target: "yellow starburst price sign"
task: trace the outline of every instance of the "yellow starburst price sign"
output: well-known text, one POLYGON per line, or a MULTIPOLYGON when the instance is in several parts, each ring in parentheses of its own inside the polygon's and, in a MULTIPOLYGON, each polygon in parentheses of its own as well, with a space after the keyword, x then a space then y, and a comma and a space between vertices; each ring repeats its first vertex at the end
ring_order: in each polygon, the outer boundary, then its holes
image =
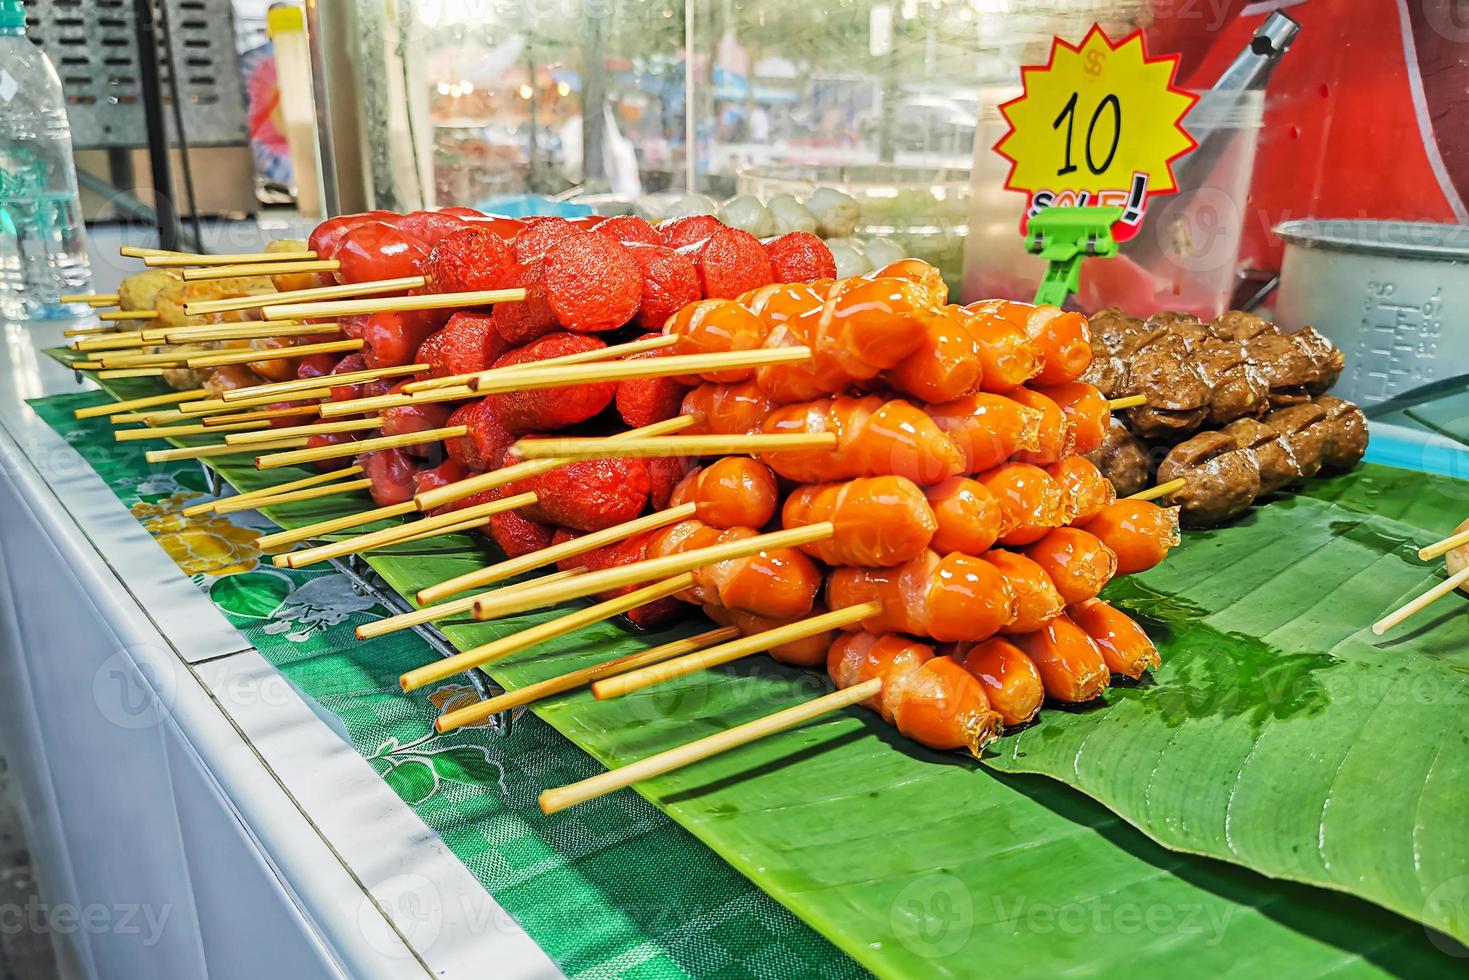
POLYGON ((1119 242, 1136 235, 1149 196, 1176 191, 1171 162, 1197 146, 1180 121, 1198 97, 1174 86, 1178 56, 1149 58, 1140 31, 1114 45, 1100 27, 1094 25, 1078 47, 1054 38, 1049 64, 1022 68, 1024 94, 1000 107, 1011 128, 994 148, 1013 163, 1006 187, 1030 195, 1021 233, 1031 216, 1052 206, 1123 206, 1124 216, 1113 229, 1119 242))

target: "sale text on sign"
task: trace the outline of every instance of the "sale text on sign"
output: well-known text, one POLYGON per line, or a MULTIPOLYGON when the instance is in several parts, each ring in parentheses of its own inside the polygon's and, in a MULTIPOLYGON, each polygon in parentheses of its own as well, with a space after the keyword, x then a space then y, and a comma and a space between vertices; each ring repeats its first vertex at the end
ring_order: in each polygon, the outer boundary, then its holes
POLYGON ((1178 55, 1149 59, 1140 31, 1114 45, 1099 26, 1094 25, 1078 47, 1054 38, 1049 64, 1022 68, 1023 94, 1000 107, 1011 128, 994 148, 1013 163, 1005 187, 1027 193, 1029 200, 1021 228, 1023 234, 1029 218, 1048 206, 1118 206, 1125 210, 1113 233, 1119 242, 1136 235, 1149 196, 1177 191, 1170 163, 1197 145, 1180 122, 1198 97, 1174 86, 1178 55))

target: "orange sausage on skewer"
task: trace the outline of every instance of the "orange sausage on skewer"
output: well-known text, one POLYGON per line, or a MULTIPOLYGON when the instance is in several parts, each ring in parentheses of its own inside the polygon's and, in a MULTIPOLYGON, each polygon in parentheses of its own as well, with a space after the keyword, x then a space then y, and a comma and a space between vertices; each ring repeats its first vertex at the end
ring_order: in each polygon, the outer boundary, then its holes
POLYGON ((722 457, 709 465, 695 470, 684 477, 674 489, 668 503, 675 507, 688 502, 695 502, 697 519, 717 528, 744 527, 759 528, 765 526, 774 515, 779 499, 779 490, 775 476, 769 468, 749 457, 722 457))
POLYGON ((1079 379, 1090 366, 1093 355, 1087 318, 1080 313, 1068 312, 1049 306, 1040 306, 1005 300, 989 300, 970 306, 988 312, 993 312, 1021 328, 1042 359, 1042 368, 1034 378, 1035 384, 1046 385, 1061 384, 1079 379))
POLYGON ((861 278, 870 280, 890 278, 907 280, 921 287, 931 307, 941 307, 948 301, 948 288, 939 269, 928 262, 915 258, 904 258, 867 273, 861 278))
POLYGON ((1056 385, 1036 386, 1035 391, 1057 405, 1067 418, 1073 439, 1073 452, 1082 455, 1090 453, 1101 447, 1110 432, 1111 412, 1107 398, 1094 386, 1084 382, 1074 381, 1056 385))
POLYGON ((1009 397, 1023 406, 1036 410, 1041 416, 1036 447, 1015 454, 1015 460, 1039 466, 1051 465, 1063 459, 1074 451, 1074 438, 1069 418, 1057 403, 1039 391, 1026 387, 1021 387, 1010 393, 1009 397))
POLYGON ((834 610, 870 601, 882 602, 883 612, 862 622, 861 628, 880 633, 901 632, 945 642, 961 641, 974 642, 986 639, 1015 620, 1015 598, 1005 575, 994 565, 980 558, 954 553, 940 557, 930 550, 901 566, 878 569, 842 567, 831 570, 827 585, 827 605, 834 610))
POLYGON ((1014 616, 1011 622, 1001 627, 998 632, 1005 634, 1033 632, 1063 612, 1065 605, 1054 583, 1037 563, 1021 554, 996 549, 981 556, 1000 573, 1014 599, 1014 616))
POLYGON ((830 520, 836 531, 831 538, 802 546, 802 550, 828 564, 873 567, 896 566, 926 551, 938 525, 922 490, 904 477, 884 476, 857 479, 841 483, 808 485, 791 492, 782 509, 782 524, 786 529, 830 520))
MULTIPOLYGON (((774 660, 793 666, 807 668, 815 668, 824 665, 829 648, 839 635, 836 631, 828 631, 773 647, 767 651, 774 660)), ((730 609, 720 606, 704 606, 705 614, 718 625, 734 625, 746 636, 753 635, 826 613, 824 606, 816 602, 807 616, 784 620, 758 616, 739 610, 730 609)))
POLYGON ((1037 542, 1024 549, 1025 555, 1042 567, 1067 605, 1072 605, 1093 599, 1115 574, 1117 563, 1116 555, 1095 536, 1079 528, 1062 527, 1053 530, 1037 542))
POLYGON ((1115 487, 1090 460, 1078 455, 1069 455, 1059 462, 1043 468, 1061 487, 1067 524, 1080 524, 1090 520, 1117 499, 1115 487))
POLYGON ((1041 708, 1045 693, 1041 675, 1032 661, 1014 644, 999 636, 970 647, 958 659, 962 666, 983 685, 990 704, 1006 726, 1025 724, 1033 720, 1041 708))
POLYGON ((1027 463, 1014 462, 1004 464, 980 474, 976 478, 996 499, 1001 509, 1004 528, 999 538, 1002 545, 1017 547, 1033 543, 1043 537, 1053 528, 1061 526, 1065 519, 1063 491, 1060 486, 1046 471, 1027 463))
POLYGON ((991 469, 1023 451, 1035 450, 1039 445, 1042 414, 1007 397, 988 393, 978 393, 946 402, 926 404, 924 409, 937 427, 951 438, 964 456, 964 473, 973 474, 991 469))
POLYGON ((1121 499, 1105 507, 1082 527, 1098 538, 1114 552, 1118 560, 1117 574, 1124 575, 1145 571, 1161 562, 1171 548, 1179 544, 1179 509, 1175 507, 1162 507, 1146 501, 1121 499))
POLYGON ((981 389, 987 392, 1005 394, 1026 383, 1039 373, 1043 365, 1040 354, 1030 342, 1022 328, 999 316, 970 307, 950 306, 946 309, 972 322, 980 347, 979 354, 982 371, 981 389))
POLYGON ((971 478, 955 476, 924 491, 937 523, 930 545, 940 555, 958 551, 970 555, 983 554, 993 546, 1000 534, 1009 529, 997 500, 984 486, 971 478))
POLYGON ((757 387, 753 381, 730 385, 704 383, 686 393, 679 412, 684 415, 693 416, 696 421, 685 431, 689 434, 748 434, 758 432, 775 407, 774 402, 757 387))
POLYGON ((885 380, 897 390, 927 402, 945 402, 979 391, 982 377, 981 347, 976 327, 970 318, 955 314, 946 309, 938 309, 922 314, 922 340, 918 348, 884 374, 885 380))
POLYGON ((1038 631, 1016 636, 1013 641, 1027 656, 1039 671, 1047 697, 1069 703, 1083 703, 1097 698, 1110 683, 1110 673, 1098 647, 1088 634, 1063 614, 1053 619, 1038 631))
MULTIPOLYGON (((665 323, 663 333, 678 336, 679 340, 672 350, 677 354, 699 354, 756 349, 763 346, 769 331, 768 326, 758 317, 733 300, 723 299, 706 299, 685 306, 665 323)), ((689 384, 697 384, 700 380, 719 383, 736 383, 750 380, 754 369, 742 368, 704 373, 695 378, 682 379, 689 384)))
POLYGON ((1067 615, 1092 638, 1099 649, 1110 671, 1134 679, 1139 678, 1145 670, 1158 667, 1160 658, 1156 647, 1140 626, 1124 613, 1100 599, 1092 599, 1068 609, 1067 615))
POLYGON ((779 475, 799 483, 815 483, 887 475, 904 476, 922 485, 934 484, 963 471, 965 461, 957 446, 923 411, 901 399, 886 400, 876 395, 858 398, 841 397, 785 406, 772 413, 762 428, 767 434, 835 433, 838 443, 833 450, 786 450, 762 454, 761 459, 779 475))
MULTIPOLYGON (((707 606, 717 605, 775 619, 794 619, 809 614, 821 583, 821 573, 812 560, 795 548, 781 548, 743 558, 713 563, 696 571, 694 588, 678 597, 707 606)), ((647 556, 653 558, 753 537, 757 532, 750 528, 715 529, 696 520, 687 520, 655 533, 648 541, 647 556)))
POLYGON ((881 695, 862 703, 876 711, 906 737, 939 751, 965 748, 977 756, 984 745, 1000 734, 1000 716, 991 709, 981 684, 949 657, 935 657, 932 648, 904 637, 866 633, 846 634, 832 645, 827 659, 828 672, 840 689, 879 677, 883 680, 881 695))

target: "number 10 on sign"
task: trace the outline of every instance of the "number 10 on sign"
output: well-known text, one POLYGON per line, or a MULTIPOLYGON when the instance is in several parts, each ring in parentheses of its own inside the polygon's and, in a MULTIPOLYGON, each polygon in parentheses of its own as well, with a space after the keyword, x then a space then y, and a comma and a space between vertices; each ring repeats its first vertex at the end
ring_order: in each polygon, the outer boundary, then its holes
POLYGON ((1013 163, 1006 187, 1029 195, 1021 233, 1030 217, 1045 207, 1099 205, 1124 207, 1126 213, 1113 232, 1118 241, 1135 235, 1149 196, 1176 191, 1171 163, 1196 145, 1180 122, 1197 97, 1173 86, 1178 56, 1149 59, 1141 34, 1136 32, 1114 45, 1101 29, 1094 25, 1080 45, 1074 47, 1059 38, 1054 40, 1048 65, 1022 68, 1024 94, 1000 107, 1011 128, 994 149, 1013 163))

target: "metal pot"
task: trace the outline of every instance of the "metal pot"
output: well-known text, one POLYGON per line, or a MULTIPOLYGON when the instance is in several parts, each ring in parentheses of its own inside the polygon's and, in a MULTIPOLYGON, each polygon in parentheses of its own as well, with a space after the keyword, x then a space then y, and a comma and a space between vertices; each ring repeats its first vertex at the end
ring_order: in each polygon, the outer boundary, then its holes
POLYGON ((1367 407, 1436 380, 1469 374, 1469 336, 1462 325, 1469 322, 1469 225, 1363 220, 1304 220, 1284 223, 1274 230, 1286 242, 1275 316, 1284 331, 1313 325, 1346 353, 1346 368, 1333 393, 1367 407))

